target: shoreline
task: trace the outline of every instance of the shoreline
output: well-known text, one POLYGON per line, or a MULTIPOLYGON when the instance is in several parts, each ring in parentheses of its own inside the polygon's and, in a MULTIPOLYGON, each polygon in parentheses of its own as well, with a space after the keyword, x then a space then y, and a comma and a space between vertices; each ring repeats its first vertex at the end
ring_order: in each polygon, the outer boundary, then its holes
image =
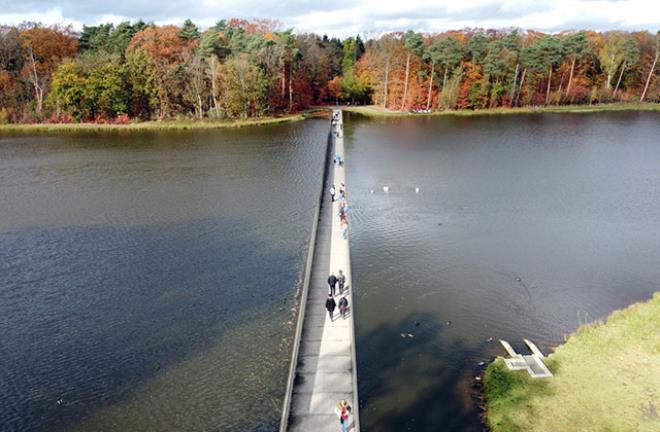
MULTIPOLYGON (((226 129, 280 124, 299 121, 314 117, 325 117, 332 107, 319 106, 295 114, 236 120, 159 120, 135 122, 123 124, 79 123, 20 123, 0 124, 0 134, 41 133, 98 132, 129 132, 174 131, 226 129)), ((503 115, 545 113, 579 113, 635 111, 660 112, 660 103, 638 103, 626 104, 581 105, 574 105, 539 107, 499 108, 476 110, 452 110, 434 111, 430 113, 416 113, 384 109, 376 105, 354 106, 338 106, 344 111, 356 113, 373 118, 396 117, 421 117, 503 115)))
POLYGON ((532 379, 525 371, 509 371, 500 355, 486 367, 481 388, 481 402, 483 424, 492 432, 520 431, 573 430, 656 430, 646 428, 660 424, 660 418, 655 413, 660 400, 649 395, 648 390, 660 387, 660 360, 660 338, 657 329, 660 324, 660 292, 655 292, 649 300, 632 304, 622 309, 613 311, 606 319, 581 325, 543 360, 554 376, 547 378, 532 379), (621 393, 627 395, 625 399, 620 398, 621 393), (647 409, 647 415, 638 413, 647 409))
POLYGON ((647 102, 645 103, 625 103, 590 105, 572 105, 529 107, 503 108, 502 107, 477 110, 469 110, 465 109, 434 111, 430 113, 417 113, 385 109, 381 107, 373 105, 342 107, 347 111, 357 113, 370 117, 424 117, 447 116, 469 116, 492 115, 527 114, 540 113, 589 113, 598 112, 641 111, 660 112, 660 104, 656 103, 647 102))
POLYGON ((316 112, 312 110, 279 117, 269 117, 235 120, 177 120, 147 121, 124 124, 71 123, 58 123, 10 124, 0 125, 0 135, 7 133, 30 133, 55 132, 59 133, 76 132, 133 132, 166 131, 203 130, 231 128, 239 128, 251 126, 273 125, 300 121, 314 116, 316 112))

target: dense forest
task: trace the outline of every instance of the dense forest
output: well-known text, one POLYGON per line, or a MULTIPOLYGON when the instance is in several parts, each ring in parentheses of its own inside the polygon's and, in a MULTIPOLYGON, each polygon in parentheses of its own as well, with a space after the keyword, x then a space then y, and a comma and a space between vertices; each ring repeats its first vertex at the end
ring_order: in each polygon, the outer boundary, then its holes
POLYGON ((358 36, 342 40, 313 34, 294 34, 273 20, 222 20, 204 32, 189 19, 181 27, 141 22, 85 26, 79 33, 68 27, 26 23, 19 26, 0 26, 0 123, 65 122, 88 121, 122 123, 135 119, 206 118, 243 118, 294 112, 313 106, 333 103, 374 104, 397 110, 479 109, 501 107, 643 101, 660 102, 660 86, 657 75, 660 35, 647 32, 619 32, 569 31, 550 35, 533 31, 468 29, 434 34, 410 32, 391 33, 364 40, 358 36))

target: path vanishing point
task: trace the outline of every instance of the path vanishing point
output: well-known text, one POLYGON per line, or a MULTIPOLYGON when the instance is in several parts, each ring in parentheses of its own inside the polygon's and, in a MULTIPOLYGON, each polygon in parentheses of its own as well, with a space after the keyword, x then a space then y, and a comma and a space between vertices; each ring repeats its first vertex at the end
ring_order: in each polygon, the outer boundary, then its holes
MULTIPOLYGON (((350 203, 350 192, 345 175, 345 163, 341 165, 332 162, 336 153, 344 160, 343 122, 341 110, 333 110, 333 117, 323 169, 323 180, 311 236, 292 355, 280 427, 280 432, 336 432, 340 431, 339 419, 335 413, 335 407, 340 400, 346 399, 353 410, 349 420, 349 431, 359 432, 359 419, 353 310, 353 291, 349 243, 350 235, 344 240, 339 215, 339 201, 332 202, 329 187, 334 184, 337 189, 343 182, 346 186, 346 196, 350 203), (349 309, 347 319, 341 319, 337 308, 332 322, 325 308, 325 302, 328 296, 328 276, 332 273, 336 275, 340 269, 345 273, 349 309)), ((335 299, 338 303, 340 297, 338 291, 335 299)))

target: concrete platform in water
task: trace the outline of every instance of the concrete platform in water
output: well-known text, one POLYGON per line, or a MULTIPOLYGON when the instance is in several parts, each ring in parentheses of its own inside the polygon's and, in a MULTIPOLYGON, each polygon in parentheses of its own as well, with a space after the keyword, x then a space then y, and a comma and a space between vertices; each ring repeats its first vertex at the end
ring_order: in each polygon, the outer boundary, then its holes
MULTIPOLYGON (((353 292, 349 244, 349 235, 344 239, 339 214, 339 201, 332 202, 329 192, 331 184, 338 189, 342 183, 346 185, 345 166, 333 163, 334 154, 339 154, 344 161, 343 123, 341 111, 335 110, 326 162, 326 175, 321 196, 317 230, 312 243, 311 269, 305 280, 301 297, 301 307, 284 405, 280 431, 336 432, 340 430, 339 420, 334 410, 340 400, 345 399, 352 408, 349 431, 359 432, 359 420, 353 315, 353 292), (345 273, 347 289, 344 293, 349 301, 349 312, 345 319, 339 317, 339 311, 335 310, 334 322, 330 320, 324 305, 328 295, 328 277, 330 273, 337 275, 340 269, 345 273)), ((350 190, 345 193, 350 199, 350 190)), ((336 301, 340 298, 337 292, 336 301)))

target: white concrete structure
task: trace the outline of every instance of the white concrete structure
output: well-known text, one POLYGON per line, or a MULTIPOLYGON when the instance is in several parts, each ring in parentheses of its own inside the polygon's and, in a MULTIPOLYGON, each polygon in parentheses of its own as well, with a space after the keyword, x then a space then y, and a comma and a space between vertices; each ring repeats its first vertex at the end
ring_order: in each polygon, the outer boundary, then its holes
POLYGON ((523 339, 533 353, 530 355, 522 355, 517 353, 507 341, 500 340, 501 344, 510 356, 510 358, 504 360, 505 363, 510 370, 526 370, 532 378, 542 378, 551 377, 552 374, 543 362, 544 355, 542 353, 535 344, 527 339, 523 339))
MULTIPOLYGON (((340 432, 339 420, 334 410, 339 400, 346 399, 352 409, 349 431, 359 432, 359 422, 353 316, 353 294, 348 233, 344 239, 339 214, 339 201, 332 202, 328 190, 333 183, 338 191, 341 184, 346 185, 345 166, 333 162, 335 153, 345 160, 343 137, 342 111, 335 110, 332 115, 337 117, 336 123, 332 126, 328 177, 324 189, 315 244, 309 247, 315 247, 308 290, 300 299, 306 303, 301 309, 299 347, 294 342, 294 353, 298 348, 297 359, 291 369, 290 383, 285 400, 281 431, 322 432, 340 432), (324 306, 328 295, 328 277, 331 273, 337 275, 341 269, 346 278, 344 295, 348 298, 349 307, 347 318, 341 318, 337 307, 332 322, 324 306)), ((339 302, 340 296, 337 289, 335 300, 339 302)), ((346 190, 347 201, 351 194, 346 190)))

